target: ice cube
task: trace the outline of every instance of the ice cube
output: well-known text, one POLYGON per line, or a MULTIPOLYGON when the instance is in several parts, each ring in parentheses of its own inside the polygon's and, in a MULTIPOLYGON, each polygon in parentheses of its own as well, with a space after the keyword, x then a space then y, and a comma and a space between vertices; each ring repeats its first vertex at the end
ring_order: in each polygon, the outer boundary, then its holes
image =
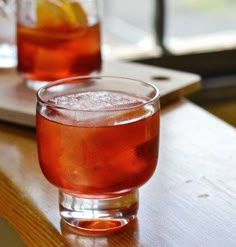
POLYGON ((83 92, 59 96, 57 96, 47 101, 59 107, 53 115, 53 119, 49 119, 66 124, 80 125, 93 126, 100 126, 115 125, 120 124, 124 121, 129 121, 138 117, 140 118, 144 116, 149 110, 146 109, 146 107, 132 109, 133 107, 141 105, 145 102, 145 100, 132 95, 126 94, 120 92, 106 91, 92 91, 88 92, 83 92), (130 110, 126 109, 130 108, 130 110))
POLYGON ((143 103, 145 101, 141 99, 127 94, 117 92, 105 91, 93 91, 91 92, 83 92, 67 95, 57 96, 49 100, 49 103, 52 103, 58 106, 66 107, 70 107, 72 109, 91 111, 98 110, 108 110, 114 107, 119 109, 122 108, 130 107, 138 105, 143 103))

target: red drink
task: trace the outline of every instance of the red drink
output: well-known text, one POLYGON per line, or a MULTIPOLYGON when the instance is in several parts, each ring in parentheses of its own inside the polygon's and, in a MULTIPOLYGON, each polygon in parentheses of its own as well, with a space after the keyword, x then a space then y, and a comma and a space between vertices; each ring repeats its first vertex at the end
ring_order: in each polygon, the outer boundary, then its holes
POLYGON ((40 89, 37 94, 37 112, 36 116, 38 153, 40 166, 46 178, 59 189, 59 203, 60 215, 65 222, 86 234, 94 234, 106 233, 120 229, 136 218, 139 202, 138 189, 150 179, 157 165, 159 133, 159 91, 152 85, 145 82, 127 78, 99 76, 69 78, 50 83, 40 89))
POLYGON ((152 175, 155 169, 157 162, 157 156, 159 133, 159 111, 156 111, 152 105, 145 105, 146 100, 129 94, 104 91, 96 92, 86 92, 68 96, 68 95, 51 99, 47 103, 56 102, 66 106, 70 105, 70 102, 76 102, 80 108, 86 109, 100 105, 108 110, 97 116, 95 111, 85 119, 83 115, 69 114, 62 110, 54 110, 52 107, 42 108, 37 113, 37 137, 39 157, 40 164, 43 172, 49 181, 64 191, 75 194, 108 196, 125 193, 139 187, 147 181, 152 175), (119 110, 119 105, 135 106, 142 105, 138 108, 132 108, 128 111, 123 112, 119 110), (109 113, 109 107, 118 103, 116 112, 109 113))
POLYGON ((30 28, 18 25, 17 41, 18 43, 18 69, 25 72, 26 77, 36 80, 46 80, 50 81, 65 77, 88 74, 91 72, 99 70, 101 65, 100 42, 100 29, 99 24, 95 24, 95 25, 70 31, 60 31, 52 33, 45 30, 39 30, 35 28, 30 28))
MULTIPOLYGON (((46 81, 51 81, 67 77, 78 75, 85 75, 95 71, 99 71, 101 66, 101 55, 100 48, 101 44, 100 37, 100 26, 98 20, 91 22, 85 11, 78 2, 66 0, 38 0, 36 7, 36 22, 32 25, 33 20, 28 21, 30 13, 25 13, 25 20, 18 20, 17 34, 18 56, 18 70, 24 73, 26 77, 33 80, 46 81)), ((19 16, 23 15, 23 6, 19 11, 19 16)))

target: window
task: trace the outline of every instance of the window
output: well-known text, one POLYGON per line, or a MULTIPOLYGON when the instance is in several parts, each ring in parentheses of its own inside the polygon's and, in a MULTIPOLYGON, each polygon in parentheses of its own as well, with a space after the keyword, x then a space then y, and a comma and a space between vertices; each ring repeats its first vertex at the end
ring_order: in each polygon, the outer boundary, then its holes
POLYGON ((167 0, 166 3, 167 7, 166 20, 166 38, 167 46, 174 51, 178 52, 183 51, 187 52, 197 50, 207 51, 217 49, 223 49, 236 47, 236 1, 232 0, 177 0, 167 0))
POLYGON ((236 0, 142 0, 103 0, 104 12, 104 44, 105 58, 124 59, 129 59, 177 69, 181 69, 196 72, 201 74, 222 73, 235 71, 236 67, 234 59, 236 55, 236 0), (154 21, 156 16, 160 14, 159 19, 164 15, 164 46, 166 50, 160 48, 160 41, 158 46, 155 34, 158 29, 154 27, 154 21), (164 4, 164 12, 160 12, 160 3, 164 4), (214 63, 214 72, 210 65, 214 63))

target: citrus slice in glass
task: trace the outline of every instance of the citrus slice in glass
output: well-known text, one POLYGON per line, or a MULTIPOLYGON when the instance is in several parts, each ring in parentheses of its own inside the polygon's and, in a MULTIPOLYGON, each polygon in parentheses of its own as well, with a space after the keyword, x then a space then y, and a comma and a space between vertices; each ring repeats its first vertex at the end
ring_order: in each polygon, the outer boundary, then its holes
POLYGON ((77 2, 70 2, 66 0, 38 0, 37 3, 37 27, 40 28, 44 29, 44 28, 52 30, 63 29, 69 29, 76 28, 78 27, 87 25, 88 22, 86 14, 84 10, 81 5, 77 2))
POLYGON ((73 12, 74 16, 75 14, 76 21, 79 26, 87 26, 88 24, 88 19, 85 11, 81 5, 77 2, 74 1, 69 3, 73 12))

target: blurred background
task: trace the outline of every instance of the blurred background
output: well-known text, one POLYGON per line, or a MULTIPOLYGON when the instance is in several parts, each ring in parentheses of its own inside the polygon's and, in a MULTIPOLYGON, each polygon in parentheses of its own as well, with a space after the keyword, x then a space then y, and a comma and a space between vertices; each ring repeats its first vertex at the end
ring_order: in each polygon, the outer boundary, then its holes
POLYGON ((213 50, 217 48, 228 48, 235 46, 236 36, 236 1, 232 0, 210 0, 206 1, 202 0, 145 0, 131 0, 127 1, 123 0, 103 0, 104 12, 104 25, 105 33, 112 37, 116 42, 126 44, 135 43, 142 46, 153 44, 155 37, 154 31, 159 31, 156 22, 162 22, 164 30, 164 41, 166 46, 170 51, 178 53, 191 52, 203 50, 213 50), (161 20, 161 15, 164 20, 161 20))
POLYGON ((15 19, 16 21, 15 14, 15 1, 13 0, 0 0, 0 68, 8 68, 15 67, 16 65, 16 56, 15 37, 15 19))
POLYGON ((201 91, 189 97, 189 99, 236 127, 236 13, 236 0, 160 0, 103 0, 103 18, 104 58, 108 60, 123 60, 134 61, 174 69, 192 72, 200 74, 203 78, 201 91))

